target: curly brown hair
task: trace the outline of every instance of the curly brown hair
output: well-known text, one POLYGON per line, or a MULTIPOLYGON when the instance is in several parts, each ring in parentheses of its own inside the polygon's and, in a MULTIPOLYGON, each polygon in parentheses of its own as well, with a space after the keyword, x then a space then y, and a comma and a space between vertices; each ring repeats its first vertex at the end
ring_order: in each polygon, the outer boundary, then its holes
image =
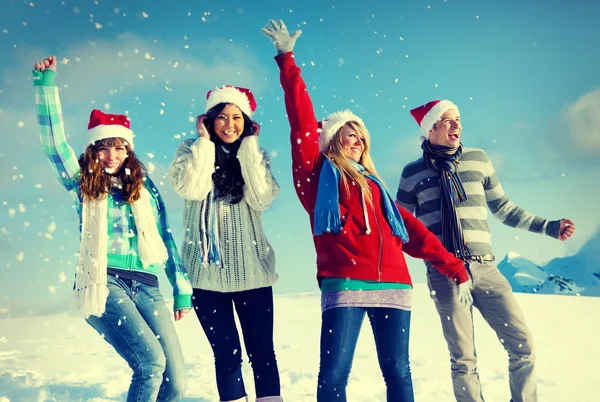
POLYGON ((94 200, 103 199, 113 188, 113 183, 110 176, 120 178, 123 187, 120 190, 128 203, 132 203, 140 198, 140 192, 144 183, 144 177, 146 173, 146 168, 141 161, 139 161, 127 142, 121 138, 107 138, 90 145, 86 149, 79 159, 79 163, 81 171, 81 179, 80 190, 84 200, 94 200), (110 175, 103 171, 98 162, 98 152, 101 147, 112 147, 115 146, 125 146, 128 156, 119 170, 114 175, 110 175))

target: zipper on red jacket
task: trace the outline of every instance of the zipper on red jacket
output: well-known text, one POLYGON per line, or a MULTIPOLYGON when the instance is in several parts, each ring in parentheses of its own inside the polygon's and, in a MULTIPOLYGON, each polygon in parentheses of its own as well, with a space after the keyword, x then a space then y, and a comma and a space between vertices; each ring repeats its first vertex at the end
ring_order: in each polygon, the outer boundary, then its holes
POLYGON ((381 229, 378 220, 377 214, 374 208, 374 213, 376 224, 378 229, 378 233, 380 241, 380 251, 378 263, 377 267, 378 275, 378 282, 381 282, 381 273, 380 269, 381 265, 383 250, 383 237, 381 229))

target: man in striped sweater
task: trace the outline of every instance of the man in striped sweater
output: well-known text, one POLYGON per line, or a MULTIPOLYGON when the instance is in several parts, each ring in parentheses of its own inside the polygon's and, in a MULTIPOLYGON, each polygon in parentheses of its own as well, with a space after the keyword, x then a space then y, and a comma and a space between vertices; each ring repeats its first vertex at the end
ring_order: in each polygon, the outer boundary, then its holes
MULTIPOLYGON (((399 204, 410 211, 441 239, 447 249, 465 262, 473 283, 473 304, 496 333, 508 353, 510 391, 513 402, 536 401, 535 358, 532 336, 526 324, 523 314, 514 297, 510 285, 497 268, 491 246, 491 236, 487 220, 487 207, 503 224, 554 237, 564 242, 575 233, 575 225, 568 219, 552 221, 538 217, 522 209, 508 199, 485 152, 474 148, 464 148, 460 142, 461 126, 459 110, 456 105, 447 100, 436 100, 412 110, 411 113, 421 128, 423 156, 404 167, 396 197, 399 204)), ((456 401, 483 402, 483 397, 477 369, 477 358, 474 340, 472 306, 459 303, 456 297, 456 282, 438 273, 426 262, 429 288, 441 320, 443 332, 451 355, 451 374, 456 401)))

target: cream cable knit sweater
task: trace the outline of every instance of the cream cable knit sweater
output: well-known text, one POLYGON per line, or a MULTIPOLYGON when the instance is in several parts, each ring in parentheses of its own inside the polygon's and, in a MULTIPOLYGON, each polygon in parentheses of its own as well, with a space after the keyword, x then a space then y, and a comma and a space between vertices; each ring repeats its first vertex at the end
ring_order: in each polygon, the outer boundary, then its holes
POLYGON ((234 292, 270 286, 278 279, 275 270, 275 255, 263 232, 261 217, 262 212, 268 208, 279 192, 279 187, 270 170, 270 163, 267 152, 258 147, 258 136, 250 136, 243 139, 238 152, 242 175, 245 181, 244 198, 237 204, 231 204, 224 200, 217 201, 216 209, 219 232, 219 241, 223 267, 211 265, 202 267, 199 257, 199 236, 200 210, 213 186, 212 178, 215 160, 215 144, 209 140, 200 137, 196 139, 185 140, 179 147, 169 170, 170 180, 177 193, 186 200, 183 214, 184 240, 181 248, 182 258, 190 279, 194 288, 223 292, 234 292))

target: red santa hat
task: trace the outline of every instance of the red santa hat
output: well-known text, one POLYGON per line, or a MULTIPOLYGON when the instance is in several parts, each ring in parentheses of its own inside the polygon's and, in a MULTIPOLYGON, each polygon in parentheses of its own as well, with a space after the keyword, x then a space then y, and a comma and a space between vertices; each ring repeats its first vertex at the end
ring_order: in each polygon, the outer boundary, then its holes
POLYGON ((206 97, 207 100, 205 108, 205 112, 206 112, 218 104, 223 103, 233 104, 239 107, 241 111, 249 117, 251 117, 257 107, 256 101, 250 89, 232 86, 222 86, 222 87, 209 91, 206 97))
POLYGON ((322 130, 319 136, 319 148, 321 152, 327 151, 329 144, 338 130, 347 123, 351 122, 355 122, 364 127, 364 123, 362 119, 355 115, 348 109, 336 112, 329 115, 321 124, 322 130))
POLYGON ((111 114, 107 114, 97 109, 91 111, 88 127, 88 137, 91 144, 93 144, 97 141, 109 138, 121 138, 127 141, 130 149, 133 150, 134 146, 133 139, 133 133, 130 127, 130 122, 128 117, 124 115, 111 114))
POLYGON ((454 109, 458 114, 460 113, 458 107, 452 102, 448 100, 433 100, 424 105, 418 107, 409 111, 421 128, 422 135, 421 139, 426 140, 429 136, 429 132, 433 127, 433 126, 447 110, 454 109))

